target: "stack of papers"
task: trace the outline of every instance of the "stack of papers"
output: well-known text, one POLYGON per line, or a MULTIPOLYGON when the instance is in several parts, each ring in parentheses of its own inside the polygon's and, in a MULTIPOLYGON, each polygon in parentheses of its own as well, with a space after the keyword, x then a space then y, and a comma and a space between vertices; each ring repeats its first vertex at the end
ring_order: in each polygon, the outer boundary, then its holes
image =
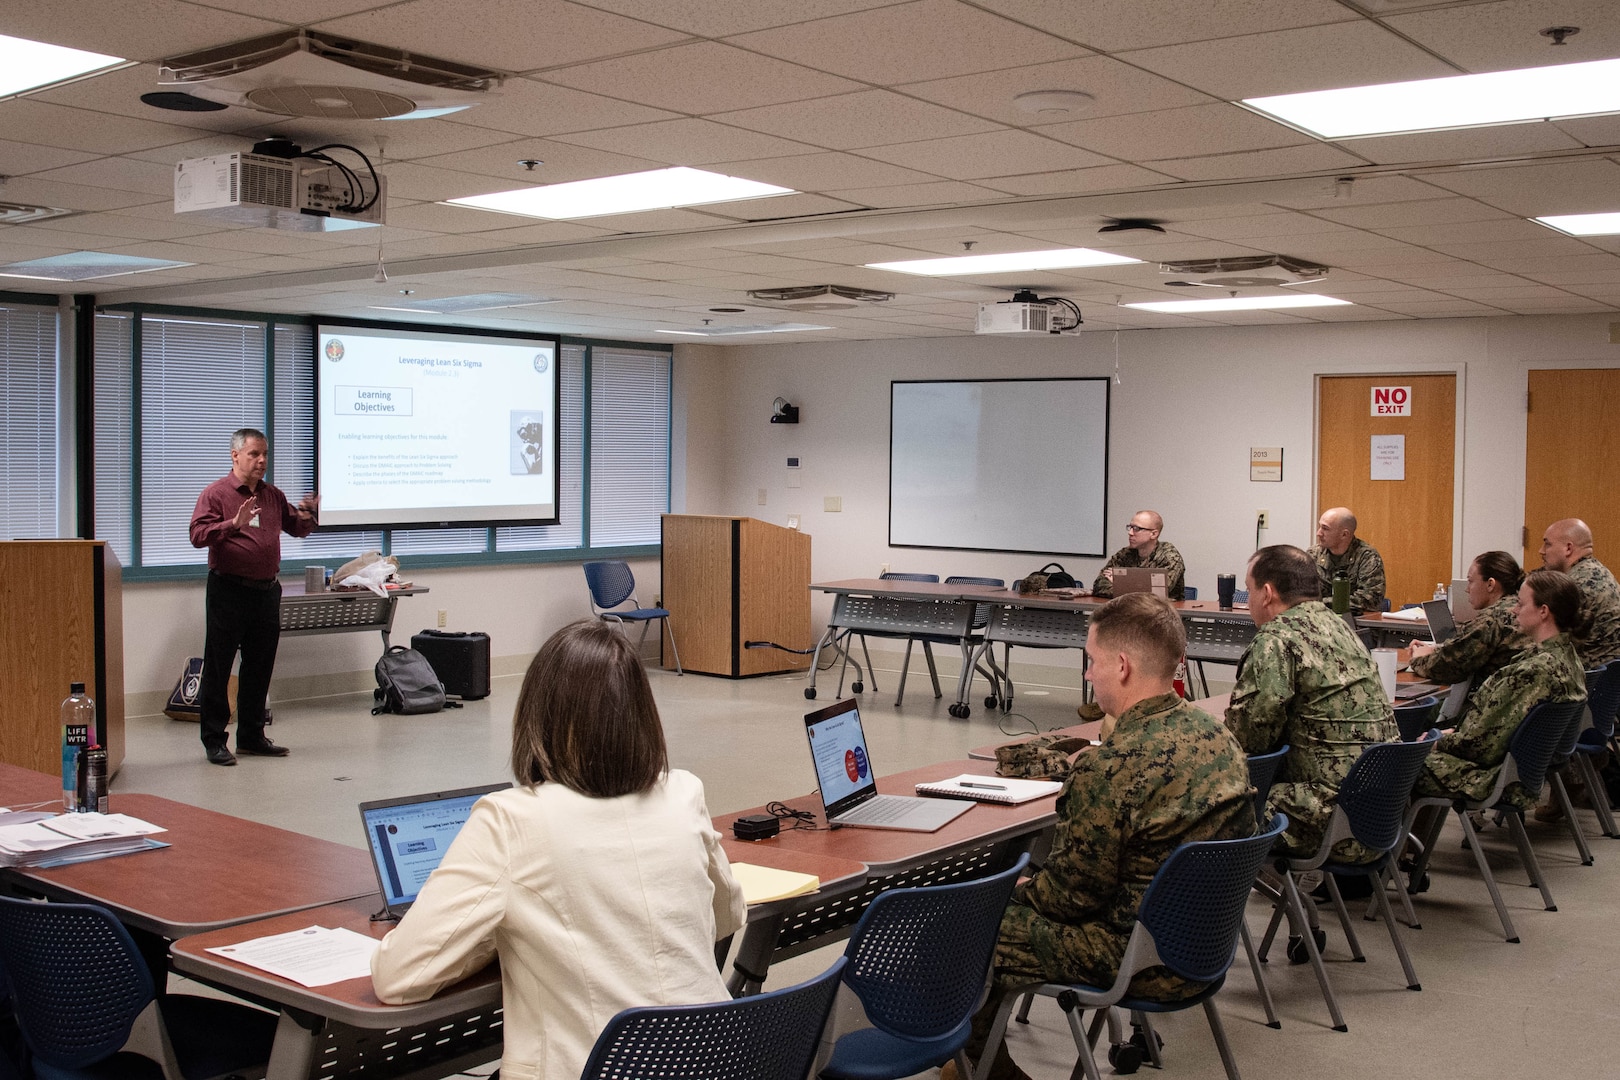
POLYGON ((1398 610, 1394 610, 1382 613, 1383 620, 1388 621, 1394 620, 1411 621, 1426 621, 1425 614, 1421 606, 1417 606, 1398 610))
POLYGON ((807 894, 819 890, 820 882, 817 876, 734 861, 731 865, 732 872, 742 889, 746 904, 753 905, 807 894))
POLYGON ((315 987, 370 976, 371 958, 380 943, 375 939, 348 929, 311 926, 299 930, 250 940, 233 945, 210 948, 209 952, 270 973, 307 987, 315 987))
POLYGON ((0 866, 45 867, 144 850, 163 845, 147 838, 166 829, 124 814, 71 813, 42 817, 34 814, 0 815, 0 866), (8 819, 14 817, 29 819, 9 825, 8 819))

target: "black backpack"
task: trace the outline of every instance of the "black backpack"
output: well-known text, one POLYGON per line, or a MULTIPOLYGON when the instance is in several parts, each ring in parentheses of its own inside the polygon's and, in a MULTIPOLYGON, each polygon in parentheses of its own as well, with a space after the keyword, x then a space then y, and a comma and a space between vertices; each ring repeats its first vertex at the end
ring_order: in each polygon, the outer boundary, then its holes
POLYGON ((447 702, 443 685, 430 663, 420 652, 401 646, 392 646, 380 657, 373 670, 379 687, 373 692, 375 704, 371 713, 420 714, 436 712, 448 707, 461 708, 460 702, 447 702))

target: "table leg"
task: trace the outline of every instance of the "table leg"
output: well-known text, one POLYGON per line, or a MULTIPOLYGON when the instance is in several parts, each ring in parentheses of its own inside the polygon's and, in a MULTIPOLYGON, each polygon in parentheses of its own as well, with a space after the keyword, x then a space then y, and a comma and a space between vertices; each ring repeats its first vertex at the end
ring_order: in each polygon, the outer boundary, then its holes
POLYGON ((750 996, 759 993, 768 971, 777 936, 785 916, 778 914, 750 921, 746 926, 733 963, 733 971, 727 983, 728 989, 734 997, 750 996))
POLYGON ((284 1010, 278 1020, 265 1080, 305 1080, 309 1077, 315 1048, 315 1034, 284 1010))

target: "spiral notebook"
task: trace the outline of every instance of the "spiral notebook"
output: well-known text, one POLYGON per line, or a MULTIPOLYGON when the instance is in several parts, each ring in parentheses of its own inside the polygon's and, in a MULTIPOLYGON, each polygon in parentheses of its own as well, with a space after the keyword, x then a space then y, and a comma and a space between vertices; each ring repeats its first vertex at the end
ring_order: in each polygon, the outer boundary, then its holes
POLYGON ((976 774, 962 774, 952 778, 916 785, 918 795, 967 799, 1005 805, 1016 805, 1054 794, 1061 790, 1062 784, 1056 781, 1018 779, 976 774))

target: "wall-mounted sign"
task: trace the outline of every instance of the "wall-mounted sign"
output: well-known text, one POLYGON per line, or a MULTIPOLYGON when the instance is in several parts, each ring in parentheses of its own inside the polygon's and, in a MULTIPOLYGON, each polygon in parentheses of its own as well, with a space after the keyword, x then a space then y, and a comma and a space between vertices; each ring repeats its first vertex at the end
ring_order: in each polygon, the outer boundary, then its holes
POLYGON ((1250 476, 1251 482, 1281 482, 1283 478, 1283 447, 1251 447, 1250 476))
POLYGON ((1411 401, 1412 395, 1410 386, 1373 386, 1371 390, 1371 415, 1375 417, 1411 417, 1411 401))
POLYGON ((1370 480, 1402 481, 1405 479, 1405 457, 1404 434, 1382 435, 1371 435, 1371 461, 1370 480))

